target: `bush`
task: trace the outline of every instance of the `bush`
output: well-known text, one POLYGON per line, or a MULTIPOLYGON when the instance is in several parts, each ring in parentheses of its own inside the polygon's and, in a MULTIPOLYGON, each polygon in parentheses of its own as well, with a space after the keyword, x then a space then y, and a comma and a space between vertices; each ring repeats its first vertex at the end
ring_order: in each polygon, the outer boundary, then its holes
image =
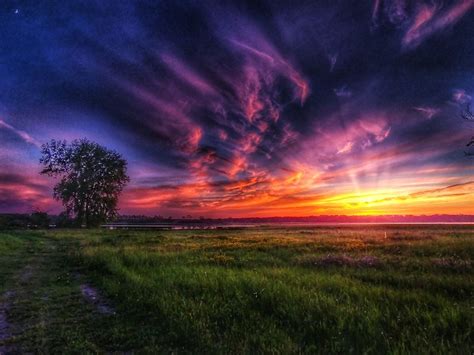
POLYGON ((47 213, 45 212, 35 211, 37 212, 32 213, 30 217, 30 227, 35 228, 48 228, 50 223, 50 219, 47 213))

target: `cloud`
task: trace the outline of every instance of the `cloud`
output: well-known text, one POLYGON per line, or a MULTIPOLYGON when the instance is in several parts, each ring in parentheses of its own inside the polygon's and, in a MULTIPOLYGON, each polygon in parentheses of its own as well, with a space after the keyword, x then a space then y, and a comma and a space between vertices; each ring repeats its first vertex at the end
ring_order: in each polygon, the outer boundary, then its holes
MULTIPOLYGON (((62 2, 54 13, 42 3, 29 4, 28 21, 5 16, 0 40, 7 49, 0 65, 2 111, 13 113, 30 133, 41 134, 42 139, 86 136, 123 153, 129 162, 132 181, 121 202, 126 212, 216 215, 346 213, 346 205, 332 203, 329 197, 384 187, 404 196, 413 189, 424 190, 427 186, 468 174, 462 166, 465 141, 464 128, 453 117, 453 105, 446 104, 446 94, 454 88, 469 87, 468 78, 472 71, 471 40, 460 31, 446 31, 453 26, 471 33, 471 1, 460 2, 379 0, 373 2, 373 8, 353 2, 308 2, 289 5, 282 2, 261 2, 257 5, 245 6, 236 2, 119 2, 110 8, 99 1, 90 1, 85 12, 69 2, 62 2), (439 41, 432 41, 418 51, 419 45, 440 33, 439 41), (428 167, 432 170, 420 179, 413 177, 428 167), (373 22, 372 31, 366 23, 371 17, 373 22)), ((4 172, 21 151, 23 161, 32 163, 25 169, 31 177, 36 176, 37 158, 26 147, 40 144, 14 123, 0 122, 0 129, 21 139, 10 139, 0 149, 0 168, 4 172)), ((456 89, 452 102, 464 105, 472 100, 469 90, 456 89)), ((28 187, 31 181, 19 180, 17 190, 23 184, 28 187)))
POLYGON ((337 154, 341 154, 350 153, 352 150, 354 146, 354 142, 350 141, 347 141, 343 147, 337 150, 337 154))
POLYGON ((51 197, 52 189, 50 185, 43 179, 39 177, 33 177, 20 173, 0 173, 0 213, 14 212, 25 213, 29 213, 36 209, 52 212, 57 212, 57 205, 53 202, 51 197))
POLYGON ((344 98, 350 98, 352 95, 353 94, 351 90, 345 85, 341 86, 341 87, 334 89, 334 94, 335 92, 336 96, 344 98))
POLYGON ((335 69, 338 57, 338 55, 337 53, 335 54, 328 55, 328 57, 330 65, 330 72, 331 72, 335 69))
POLYGON ((438 32, 442 31, 447 27, 455 24, 467 13, 474 7, 474 0, 460 0, 445 9, 438 8, 437 5, 428 6, 424 5, 420 5, 414 16, 413 21, 406 33, 402 41, 403 47, 411 49, 416 47, 420 44, 427 38, 438 32))
POLYGON ((173 55, 161 53, 160 58, 176 76, 181 80, 196 90, 196 92, 200 94, 211 95, 215 96, 218 95, 217 91, 212 84, 208 82, 206 78, 202 76, 196 71, 188 66, 188 64, 182 61, 173 55))
POLYGON ((456 103, 462 105, 466 104, 471 102, 472 98, 472 96, 467 93, 464 89, 455 89, 453 92, 452 96, 452 100, 456 103))
POLYGON ((441 110, 436 108, 424 106, 419 106, 421 107, 414 107, 413 109, 419 112, 425 116, 426 118, 430 119, 434 116, 438 114, 440 111, 441 110))
POLYGON ((451 185, 444 187, 428 190, 416 192, 409 195, 411 197, 418 197, 427 196, 431 197, 442 196, 442 197, 449 196, 449 194, 454 194, 458 195, 459 193, 468 194, 474 194, 474 181, 467 181, 469 182, 460 183, 451 185))
POLYGON ((442 200, 451 197, 456 197, 468 195, 474 195, 474 181, 467 181, 469 182, 460 183, 438 188, 414 192, 406 195, 398 196, 387 197, 380 199, 370 200, 370 202, 365 202, 373 204, 384 202, 402 201, 405 202, 416 199, 433 200, 440 199, 442 200))
POLYGON ((316 150, 319 154, 327 156, 330 159, 334 158, 333 154, 337 155, 350 153, 356 151, 362 151, 382 142, 388 138, 391 132, 391 128, 387 119, 383 114, 369 113, 360 117, 354 118, 351 121, 342 123, 334 118, 321 127, 317 128, 315 134, 318 140, 314 143, 314 137, 308 143, 308 149, 316 150))
POLYGON ((374 0, 372 12, 372 22, 377 28, 384 18, 392 25, 404 32, 401 43, 403 48, 407 50, 415 49, 427 39, 451 26, 455 25, 459 21, 474 7, 474 0, 458 0, 446 5, 443 1, 436 0, 428 2, 421 0, 417 0, 410 2, 403 0, 374 0))
POLYGON ((33 145, 38 148, 42 147, 41 146, 41 143, 35 139, 26 132, 22 130, 20 130, 5 122, 4 120, 0 119, 0 128, 3 128, 8 130, 12 132, 26 143, 33 145))

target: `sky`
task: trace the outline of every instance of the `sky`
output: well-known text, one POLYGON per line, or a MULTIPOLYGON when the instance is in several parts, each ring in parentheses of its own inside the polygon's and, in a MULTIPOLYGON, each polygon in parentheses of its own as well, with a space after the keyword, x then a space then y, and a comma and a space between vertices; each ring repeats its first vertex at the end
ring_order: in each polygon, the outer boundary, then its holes
POLYGON ((474 124, 459 117, 474 98, 474 0, 443 1, 439 0, 223 1, 17 1, 3 0, 0 8, 0 212, 62 211, 60 203, 52 199, 53 179, 39 175, 40 145, 52 139, 72 140, 85 137, 124 155, 131 180, 120 199, 120 213, 170 216, 243 217, 336 215, 474 214, 474 158, 465 156, 466 144, 474 134, 474 124))

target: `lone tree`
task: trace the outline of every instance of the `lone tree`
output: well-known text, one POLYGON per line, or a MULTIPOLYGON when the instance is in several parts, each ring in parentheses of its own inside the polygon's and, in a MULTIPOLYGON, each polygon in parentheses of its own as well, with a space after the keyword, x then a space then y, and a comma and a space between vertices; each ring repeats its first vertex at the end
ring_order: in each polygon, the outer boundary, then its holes
POLYGON ((87 139, 75 140, 70 144, 65 141, 52 140, 42 146, 42 156, 39 163, 44 167, 41 173, 61 179, 54 187, 54 198, 62 201, 68 215, 74 217, 78 225, 83 225, 87 227, 96 226, 116 216, 118 197, 124 187, 129 180, 126 172, 127 168, 127 163, 121 155, 87 139))

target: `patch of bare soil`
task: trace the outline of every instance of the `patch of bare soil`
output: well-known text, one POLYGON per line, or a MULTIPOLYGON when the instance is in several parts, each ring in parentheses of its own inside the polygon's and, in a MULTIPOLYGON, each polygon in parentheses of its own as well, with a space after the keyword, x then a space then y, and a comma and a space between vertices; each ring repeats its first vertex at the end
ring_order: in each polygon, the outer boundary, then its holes
POLYGON ((20 334, 23 328, 22 326, 11 319, 11 312, 18 300, 24 298, 27 293, 28 285, 34 277, 37 264, 36 257, 23 268, 19 270, 13 278, 12 288, 3 294, 0 298, 0 355, 20 352, 14 342, 14 338, 20 334))
POLYGON ((34 266, 32 265, 27 265, 22 271, 19 277, 19 281, 24 284, 29 282, 31 279, 34 273, 34 266))
POLYGON ((8 313, 12 306, 12 300, 15 295, 15 291, 8 291, 3 294, 0 300, 0 354, 6 354, 14 351, 13 346, 8 344, 9 339, 13 336, 13 328, 12 324, 8 321, 8 313))
POLYGON ((90 303, 94 305, 97 311, 102 314, 108 315, 112 315, 116 313, 114 309, 109 305, 101 295, 97 289, 89 284, 83 282, 80 286, 81 293, 85 300, 90 303))

